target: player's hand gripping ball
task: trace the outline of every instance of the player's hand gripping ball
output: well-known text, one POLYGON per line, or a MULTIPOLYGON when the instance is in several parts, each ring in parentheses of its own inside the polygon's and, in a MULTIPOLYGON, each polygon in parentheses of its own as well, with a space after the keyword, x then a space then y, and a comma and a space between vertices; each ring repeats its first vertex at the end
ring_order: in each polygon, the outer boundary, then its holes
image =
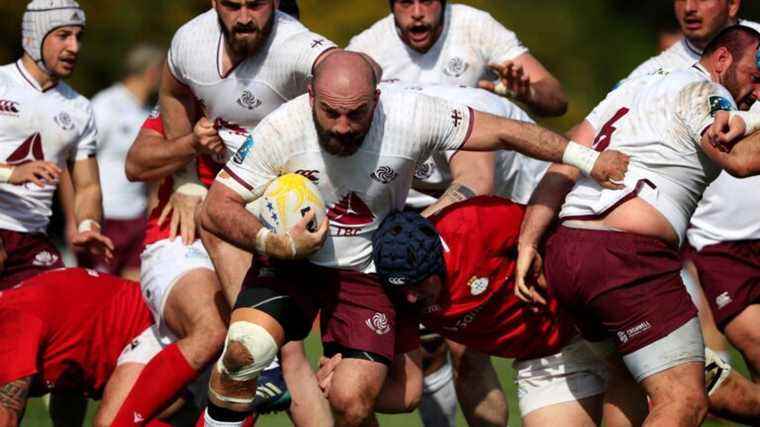
POLYGON ((315 232, 324 219, 326 214, 325 204, 317 186, 307 178, 300 174, 290 173, 281 176, 270 183, 261 199, 259 210, 259 216, 263 223, 277 234, 285 234, 309 212, 315 212, 315 218, 306 226, 310 232, 315 232))

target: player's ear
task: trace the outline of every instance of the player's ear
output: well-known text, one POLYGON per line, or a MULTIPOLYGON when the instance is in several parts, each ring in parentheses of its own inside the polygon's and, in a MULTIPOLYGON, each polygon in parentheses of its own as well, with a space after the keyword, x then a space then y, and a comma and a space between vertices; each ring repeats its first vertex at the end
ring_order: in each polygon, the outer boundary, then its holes
POLYGON ((728 0, 728 15, 731 20, 736 20, 739 14, 739 11, 741 7, 741 0, 728 0))
POLYGON ((734 59, 730 51, 724 46, 720 46, 715 52, 713 56, 713 65, 716 73, 721 74, 729 68, 732 63, 734 59))

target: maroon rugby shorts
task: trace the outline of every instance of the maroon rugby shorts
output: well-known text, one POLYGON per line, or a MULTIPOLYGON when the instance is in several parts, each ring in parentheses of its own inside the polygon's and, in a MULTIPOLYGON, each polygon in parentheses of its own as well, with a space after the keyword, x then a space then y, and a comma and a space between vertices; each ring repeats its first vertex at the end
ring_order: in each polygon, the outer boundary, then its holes
POLYGON ((582 335, 590 341, 613 340, 622 354, 629 354, 668 335, 696 316, 697 312, 680 278, 681 264, 679 253, 658 239, 623 232, 576 229, 560 226, 547 242, 545 261, 545 272, 550 291, 572 315, 582 335))
POLYGON ((288 340, 300 340, 307 336, 318 314, 320 314, 321 337, 324 346, 336 344, 348 350, 372 353, 392 362, 395 355, 405 353, 419 347, 418 325, 414 318, 398 314, 376 275, 315 266, 304 262, 278 263, 276 267, 266 267, 252 268, 246 277, 243 290, 235 307, 253 307, 268 313, 283 325, 288 340), (271 302, 277 302, 280 308, 270 309, 271 302))
POLYGON ((11 288, 27 278, 34 276, 45 271, 65 267, 61 255, 47 235, 40 233, 25 233, 0 229, 0 237, 3 243, 7 257, 0 271, 0 290, 11 288))
POLYGON ((110 219, 105 219, 103 223, 102 234, 111 239, 115 247, 113 261, 109 264, 102 258, 96 257, 85 251, 77 253, 77 261, 79 266, 115 275, 119 274, 126 269, 140 269, 140 254, 143 248, 143 242, 147 225, 147 220, 143 215, 138 218, 122 220, 110 219))
POLYGON ((722 332, 729 322, 742 312, 747 306, 760 302, 760 241, 756 240, 746 241, 725 242, 707 246, 693 256, 693 261, 698 271, 700 281, 718 327, 722 332))

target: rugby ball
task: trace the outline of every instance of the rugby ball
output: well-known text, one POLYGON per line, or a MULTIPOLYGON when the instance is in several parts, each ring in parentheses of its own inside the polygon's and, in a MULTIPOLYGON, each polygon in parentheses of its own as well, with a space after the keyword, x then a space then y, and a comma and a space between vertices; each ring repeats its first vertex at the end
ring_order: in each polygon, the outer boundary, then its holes
POLYGON ((279 234, 284 234, 302 219, 308 212, 312 211, 316 213, 315 219, 309 223, 307 227, 311 231, 316 231, 326 215, 325 204, 317 186, 312 181, 300 174, 290 173, 278 177, 270 183, 260 199, 258 209, 260 218, 265 226, 279 234))

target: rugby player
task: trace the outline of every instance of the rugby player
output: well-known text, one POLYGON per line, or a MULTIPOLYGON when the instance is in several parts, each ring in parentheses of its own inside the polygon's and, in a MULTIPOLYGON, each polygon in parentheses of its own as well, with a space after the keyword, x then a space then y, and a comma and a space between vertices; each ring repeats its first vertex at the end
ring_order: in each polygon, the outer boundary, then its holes
MULTIPOLYGON (((472 348, 491 355, 518 359, 515 363, 518 398, 524 425, 600 425, 602 413, 602 398, 615 399, 625 393, 641 397, 624 378, 609 375, 603 365, 577 336, 572 322, 557 306, 556 301, 549 299, 546 308, 538 312, 523 304, 514 293, 514 274, 518 233, 524 213, 524 207, 496 197, 480 196, 451 206, 427 220, 412 212, 398 212, 390 214, 373 236, 373 259, 382 282, 397 305, 413 311, 429 329, 472 348)), ((711 360, 718 368, 705 367, 711 411, 737 422, 755 424, 760 417, 760 389, 722 363, 713 353, 711 360)), ((329 393, 329 365, 325 364, 318 374, 329 393)), ((618 425, 605 418, 605 425, 618 425)), ((385 392, 393 392, 392 387, 386 386, 385 392)), ((640 424, 641 420, 633 420, 633 425, 640 424)), ((646 408, 642 398, 639 406, 646 408)))
MULTIPOLYGON (((191 211, 206 190, 197 180, 195 161, 198 154, 208 155, 201 162, 214 172, 239 148, 222 142, 218 133, 220 126, 235 133, 243 126, 255 126, 263 117, 286 101, 305 92, 307 80, 315 63, 335 44, 310 31, 289 15, 275 10, 275 0, 220 0, 212 2, 212 8, 181 27, 174 36, 163 75, 160 92, 161 118, 169 144, 157 146, 149 143, 133 145, 127 165, 136 174, 154 174, 141 165, 153 164, 158 178, 172 172, 174 191, 163 214, 174 210, 171 231, 155 241, 143 252, 142 285, 149 293, 153 311, 161 316, 180 315, 187 330, 198 331, 197 361, 208 362, 221 347, 216 321, 212 323, 214 333, 204 340, 203 333, 208 327, 200 318, 203 312, 218 319, 218 304, 206 304, 201 301, 214 300, 220 288, 230 304, 235 300, 252 256, 203 232, 204 243, 197 239, 191 211), (173 240, 175 224, 181 224, 183 242, 173 240), (177 307, 167 304, 175 292, 177 307), (178 204, 190 204, 189 209, 178 209, 178 204), (182 139, 184 144, 171 144, 182 139), (167 262, 174 267, 167 271, 167 262), (184 171, 177 170, 190 164, 184 171), (163 147, 172 147, 171 153, 163 147)), ((285 347, 284 376, 291 385, 294 402, 292 414, 297 425, 328 424, 329 411, 312 376, 302 374, 308 367, 301 343, 285 347)), ((140 397, 140 388, 151 386, 150 364, 119 415, 118 421, 132 419, 130 412, 152 413, 172 397, 168 394, 150 403, 140 397)))
POLYGON ((481 87, 509 97, 526 105, 532 113, 555 117, 564 114, 567 108, 567 100, 559 81, 523 46, 514 33, 507 29, 487 13, 465 5, 457 4, 447 4, 447 0, 390 0, 391 13, 351 40, 347 49, 368 54, 383 67, 385 79, 399 80, 406 83, 434 83, 454 86, 481 87), (491 81, 498 76, 498 82, 491 81))
POLYGON ((83 254, 78 254, 78 262, 80 266, 114 274, 136 281, 140 278, 140 253, 143 243, 145 228, 145 214, 147 206, 147 189, 143 182, 130 183, 125 175, 126 155, 142 124, 151 111, 145 106, 157 91, 161 73, 164 51, 152 45, 142 44, 129 49, 125 55, 124 79, 95 95, 92 104, 99 135, 98 159, 103 199, 103 233, 115 243, 115 259, 108 265, 83 254))
POLYGON ((311 262, 249 271, 246 281, 253 286, 243 290, 234 309, 224 352, 212 374, 210 393, 212 404, 224 409, 227 422, 239 419, 250 409, 246 404, 256 386, 253 380, 284 342, 305 338, 318 309, 322 308, 322 336, 327 356, 342 352, 344 359, 336 370, 330 399, 337 425, 361 425, 380 404, 376 400, 392 362, 413 363, 414 355, 406 357, 408 325, 398 317, 374 275, 370 252, 370 234, 389 211, 403 207, 416 163, 433 152, 451 149, 479 150, 512 149, 546 160, 576 162, 610 189, 618 186, 610 181, 623 177, 627 159, 612 150, 584 162, 571 154, 578 145, 536 125, 499 118, 411 91, 388 91, 382 96, 377 89, 376 73, 370 61, 360 54, 338 51, 328 56, 316 66, 308 94, 287 103, 263 120, 251 133, 255 144, 244 144, 213 183, 200 214, 203 227, 236 245, 278 260, 300 259, 310 255, 311 262), (286 234, 272 234, 244 206, 260 197, 269 182, 281 173, 307 171, 316 183, 326 203, 331 226, 329 235, 327 217, 314 233, 304 227, 315 217, 311 212, 286 234))
MULTIPOLYGON (((146 362, 161 349, 152 329, 153 322, 150 311, 144 301, 138 284, 106 274, 84 269, 54 269, 25 280, 19 288, 0 291, 0 427, 19 426, 28 397, 37 397, 50 393, 103 400, 93 423, 98 426, 108 426, 115 415, 120 403, 146 362)), ((180 365, 171 369, 182 369, 180 365)))
MULTIPOLYGON (((436 153, 416 167, 412 187, 406 202, 406 207, 421 211, 424 216, 429 216, 452 203, 483 194, 495 194, 525 205, 547 168, 547 163, 527 157, 513 151, 485 152, 448 151, 436 153)), ((439 335, 423 329, 421 333, 426 345, 422 345, 424 370, 423 393, 419 413, 426 426, 454 425, 458 399, 465 419, 472 425, 507 425, 507 402, 488 356, 468 349, 456 342, 442 339, 439 335), (448 358, 447 348, 451 350, 448 358)), ((408 90, 416 90, 423 94, 465 104, 477 110, 504 117, 527 122, 533 122, 526 113, 507 99, 481 89, 441 85, 407 84, 402 87, 408 90)))
MULTIPOLYGON (((755 60, 760 34, 746 26, 734 26, 723 31, 707 45, 700 61, 691 68, 666 75, 659 73, 623 82, 571 134, 594 149, 618 148, 631 155, 632 165, 624 179, 625 191, 608 191, 585 179, 576 181, 577 175, 554 165, 541 182, 529 206, 520 236, 516 292, 525 300, 542 301, 533 287, 525 283, 527 274, 540 275, 541 259, 537 250, 542 237, 562 205, 559 217, 562 223, 547 241, 544 270, 552 293, 574 317, 584 337, 614 360, 620 356, 608 354, 612 340, 628 369, 650 396, 652 407, 646 422, 664 425, 699 425, 707 410, 707 400, 704 391, 704 348, 695 309, 681 282, 677 249, 684 240, 687 224, 702 192, 723 168, 732 173, 743 175, 754 172, 740 167, 749 141, 743 139, 727 154, 714 146, 726 123, 713 118, 719 110, 734 110, 757 90, 760 71, 755 60)), ((740 137, 753 131, 751 116, 731 121, 728 134, 740 137)))
MULTIPOLYGON (((760 237, 760 224, 750 212, 757 212, 760 208, 760 194, 756 190, 760 184, 760 178, 754 177, 739 179, 723 172, 705 191, 693 215, 686 235, 693 254, 691 258, 711 312, 719 331, 727 335, 730 342, 742 352, 755 378, 760 370, 759 335, 754 326, 758 320, 755 306, 760 290, 752 282, 760 270, 760 266, 752 254, 752 246, 760 237)), ((760 24, 738 18, 741 5, 739 0, 713 0, 699 2, 675 1, 675 10, 686 39, 668 55, 664 54, 650 60, 632 74, 638 75, 659 67, 673 70, 688 68, 696 62, 705 44, 723 28, 737 23, 760 30, 760 24)), ((760 111, 760 104, 754 102, 752 111, 760 111)))
POLYGON ((17 62, 0 67, 0 214, 0 289, 11 287, 26 278, 48 269, 62 267, 61 255, 45 234, 50 219, 52 199, 63 169, 70 170, 75 192, 75 212, 78 229, 72 243, 99 256, 112 257, 113 243, 100 233, 101 195, 96 158, 96 130, 90 102, 62 81, 74 72, 81 44, 80 40, 85 24, 85 13, 74 0, 36 1, 28 3, 22 22, 23 56, 17 62))

